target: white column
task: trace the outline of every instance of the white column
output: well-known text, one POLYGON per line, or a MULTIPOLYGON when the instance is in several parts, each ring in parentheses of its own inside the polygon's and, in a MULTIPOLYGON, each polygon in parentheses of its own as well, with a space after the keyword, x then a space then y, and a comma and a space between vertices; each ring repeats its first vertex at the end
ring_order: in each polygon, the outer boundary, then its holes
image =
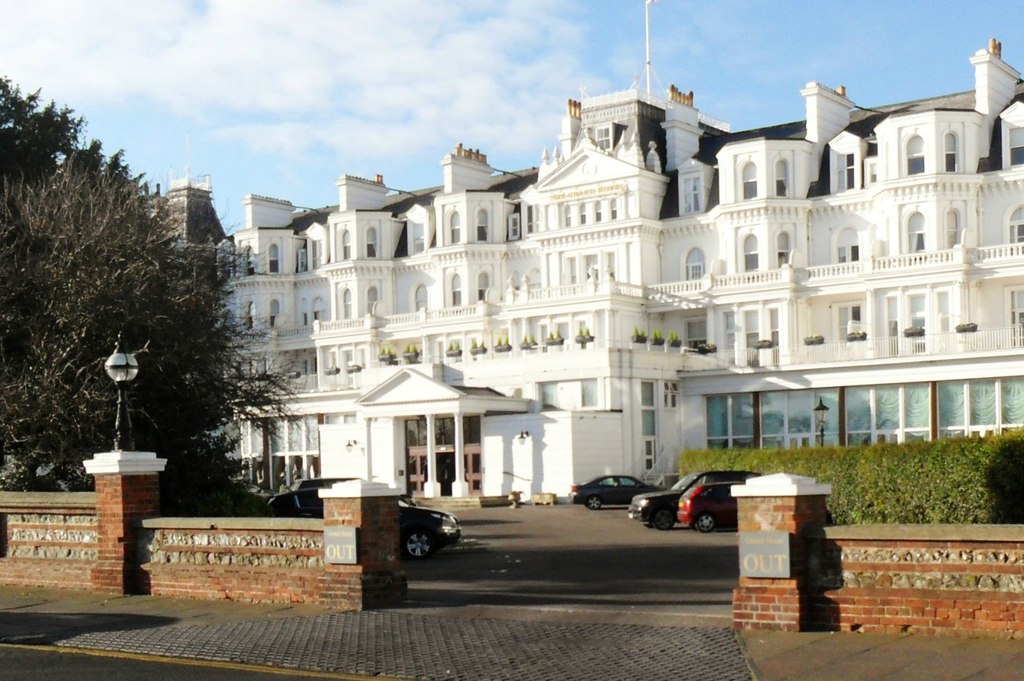
POLYGON ((466 474, 465 467, 463 421, 461 414, 454 414, 455 428, 455 477, 452 488, 452 496, 457 497, 463 497, 468 496, 468 485, 465 479, 466 474))
POLYGON ((428 469, 428 480, 424 486, 424 492, 427 497, 434 498, 441 496, 438 475, 439 468, 436 454, 435 437, 435 433, 436 417, 431 414, 426 414, 427 426, 427 447, 428 469))

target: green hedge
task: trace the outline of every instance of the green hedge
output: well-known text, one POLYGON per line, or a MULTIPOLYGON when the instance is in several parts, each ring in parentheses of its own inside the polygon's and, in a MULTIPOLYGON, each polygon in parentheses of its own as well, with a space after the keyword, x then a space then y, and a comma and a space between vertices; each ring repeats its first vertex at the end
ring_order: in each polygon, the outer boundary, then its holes
POLYGON ((888 523, 1024 523, 1024 432, 984 438, 958 438, 900 444, 878 444, 866 447, 825 447, 781 450, 743 449, 686 451, 680 457, 680 473, 700 470, 750 470, 768 474, 782 472, 811 477, 832 485, 833 491, 828 503, 834 522, 839 524, 888 523))

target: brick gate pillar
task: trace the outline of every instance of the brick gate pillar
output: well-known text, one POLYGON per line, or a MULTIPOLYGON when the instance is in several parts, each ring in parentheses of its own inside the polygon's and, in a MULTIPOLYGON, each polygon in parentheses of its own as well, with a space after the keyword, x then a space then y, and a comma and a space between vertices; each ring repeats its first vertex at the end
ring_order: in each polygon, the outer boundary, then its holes
POLYGON ((354 610, 374 609, 400 602, 407 597, 407 579, 400 563, 399 490, 380 483, 355 480, 333 484, 332 488, 318 490, 324 501, 324 571, 319 588, 319 602, 328 606, 354 610))
POLYGON ((115 451, 96 454, 91 460, 84 462, 86 473, 95 477, 97 521, 97 562, 91 573, 92 589, 99 591, 123 594, 136 593, 136 523, 142 519, 159 516, 159 474, 166 467, 166 459, 158 459, 153 452, 115 451))
POLYGON ((807 580, 805 528, 825 526, 827 515, 826 501, 831 492, 831 485, 817 483, 816 479, 786 474, 777 474, 749 479, 745 484, 732 486, 732 493, 738 502, 738 529, 740 568, 739 586, 733 591, 733 626, 737 629, 766 629, 801 632, 809 615, 809 602, 805 594, 807 580))

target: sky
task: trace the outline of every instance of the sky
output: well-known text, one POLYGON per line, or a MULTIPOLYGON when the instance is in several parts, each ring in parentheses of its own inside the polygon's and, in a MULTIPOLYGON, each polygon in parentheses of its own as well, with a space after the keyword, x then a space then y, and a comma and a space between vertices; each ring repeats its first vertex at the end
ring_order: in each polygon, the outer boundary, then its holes
POLYGON ((251 193, 288 200, 300 208, 337 204, 336 179, 344 173, 371 178, 380 172, 389 188, 407 191, 441 184, 440 159, 458 143, 482 151, 496 170, 518 170, 538 165, 544 149, 555 145, 566 100, 628 89, 637 81, 645 89, 645 11, 649 10, 653 93, 662 95, 670 84, 695 92, 695 107, 739 130, 805 119, 801 89, 811 80, 833 87, 843 84, 855 105, 869 107, 974 89, 970 56, 994 37, 1003 42, 1003 60, 1024 71, 1024 1, 824 0, 621 0, 159 0, 0 0, 0 76, 72 110, 86 120, 86 137, 100 140, 108 154, 121 149, 132 169, 165 188, 170 178, 210 179, 217 210, 228 232, 243 226, 242 197, 251 193))

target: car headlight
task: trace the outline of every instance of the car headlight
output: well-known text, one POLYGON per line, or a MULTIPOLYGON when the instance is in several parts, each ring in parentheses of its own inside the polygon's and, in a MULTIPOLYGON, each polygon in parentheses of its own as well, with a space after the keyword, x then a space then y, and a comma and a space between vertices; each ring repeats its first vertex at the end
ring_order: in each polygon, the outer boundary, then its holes
POLYGON ((638 506, 642 508, 648 506, 650 503, 650 499, 646 498, 639 501, 638 506))
POLYGON ((446 531, 454 532, 459 529, 458 521, 455 517, 449 516, 445 516, 442 521, 442 528, 446 531))

